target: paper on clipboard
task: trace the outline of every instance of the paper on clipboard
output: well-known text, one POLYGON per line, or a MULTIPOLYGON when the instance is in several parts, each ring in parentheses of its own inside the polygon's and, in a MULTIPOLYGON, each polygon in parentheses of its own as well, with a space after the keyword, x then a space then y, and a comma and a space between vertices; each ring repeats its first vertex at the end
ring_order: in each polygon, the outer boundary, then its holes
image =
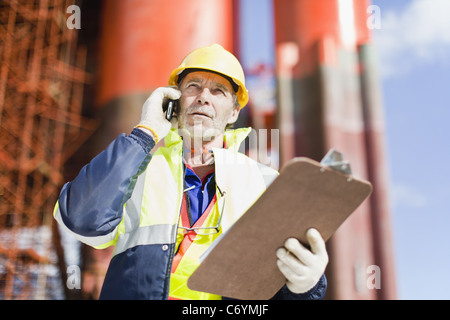
MULTIPOLYGON (((286 280, 277 267, 275 251, 290 237, 294 237, 307 245, 306 230, 313 227, 317 228, 326 242, 350 214, 368 197, 372 190, 370 182, 357 179, 348 174, 339 172, 339 163, 333 163, 336 167, 325 165, 307 158, 294 158, 281 170, 280 174, 258 200, 227 232, 214 242, 214 246, 202 257, 203 261, 188 280, 188 287, 193 290, 208 292, 236 299, 269 299, 284 285, 286 280)), ((337 153, 331 153, 326 156, 333 157, 337 153)), ((344 169, 350 168, 342 163, 344 169)))

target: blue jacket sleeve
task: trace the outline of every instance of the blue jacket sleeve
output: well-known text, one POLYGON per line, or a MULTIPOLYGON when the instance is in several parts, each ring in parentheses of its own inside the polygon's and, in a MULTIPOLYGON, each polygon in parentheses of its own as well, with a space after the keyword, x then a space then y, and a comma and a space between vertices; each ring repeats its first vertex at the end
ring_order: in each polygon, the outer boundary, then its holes
POLYGON ((85 237, 98 237, 112 232, 120 222, 122 218, 123 205, 130 197, 139 174, 143 172, 150 161, 151 157, 150 150, 156 145, 151 137, 139 129, 134 129, 129 136, 122 134, 117 138, 102 152, 95 157, 90 163, 83 167, 76 178, 71 182, 66 183, 63 187, 58 200, 60 218, 66 227, 75 234, 85 237))
POLYGON ((325 295, 327 286, 327 282, 325 274, 319 279, 317 284, 313 288, 308 291, 304 293, 298 294, 291 292, 285 284, 275 295, 271 300, 322 300, 325 295))

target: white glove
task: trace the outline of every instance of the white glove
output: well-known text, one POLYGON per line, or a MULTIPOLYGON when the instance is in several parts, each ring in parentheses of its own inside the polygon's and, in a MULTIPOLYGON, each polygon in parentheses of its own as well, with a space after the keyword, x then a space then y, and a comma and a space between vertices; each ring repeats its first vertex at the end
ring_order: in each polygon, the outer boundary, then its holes
POLYGON ((279 248, 276 253, 278 258, 277 263, 279 269, 287 280, 286 284, 289 290, 294 293, 305 293, 314 287, 320 279, 323 274, 328 263, 328 255, 326 249, 325 243, 320 234, 316 229, 311 228, 307 231, 306 236, 312 251, 304 247, 296 238, 289 238, 285 243, 283 248, 279 248))
POLYGON ((167 102, 169 99, 176 100, 181 97, 181 92, 175 87, 160 87, 153 91, 149 98, 145 102, 142 109, 141 119, 137 127, 152 135, 156 143, 167 135, 172 126, 171 122, 166 119, 163 110, 163 104, 167 102))

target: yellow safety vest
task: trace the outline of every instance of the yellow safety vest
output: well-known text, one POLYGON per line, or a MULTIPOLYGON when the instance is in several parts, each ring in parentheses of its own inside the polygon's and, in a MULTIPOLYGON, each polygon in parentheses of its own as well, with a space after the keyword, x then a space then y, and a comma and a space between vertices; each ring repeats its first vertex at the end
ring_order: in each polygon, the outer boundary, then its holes
MULTIPOLYGON (((224 149, 214 149, 216 177, 216 183, 219 187, 213 200, 208 208, 194 225, 193 227, 207 227, 216 226, 223 206, 224 213, 222 226, 218 233, 207 235, 200 235, 192 231, 188 232, 178 227, 177 238, 177 246, 178 252, 174 259, 170 281, 169 299, 200 300, 214 300, 221 299, 221 296, 192 290, 187 287, 187 280, 199 265, 199 258, 222 232, 226 231, 248 208, 260 195, 267 187, 257 163, 243 155, 236 152, 240 142, 236 144, 239 139, 245 138, 249 131, 245 129, 240 131, 227 132, 234 134, 225 137, 228 150, 224 149), (247 201, 235 201, 242 198, 244 194, 247 201), (241 194, 240 198, 235 196, 241 194)), ((182 216, 185 211, 182 210, 178 224, 189 227, 187 217, 182 216)))

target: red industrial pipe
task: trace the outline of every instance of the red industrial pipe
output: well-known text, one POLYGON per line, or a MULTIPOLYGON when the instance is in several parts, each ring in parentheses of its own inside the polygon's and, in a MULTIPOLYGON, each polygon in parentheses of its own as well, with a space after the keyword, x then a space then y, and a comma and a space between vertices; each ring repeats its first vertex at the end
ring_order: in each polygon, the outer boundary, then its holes
POLYGON ((98 94, 98 103, 101 107, 116 97, 131 93, 151 91, 157 87, 166 84, 171 71, 178 65, 186 54, 198 47, 218 42, 228 50, 233 50, 233 2, 228 0, 209 1, 205 0, 190 1, 176 0, 169 1, 161 0, 108 0, 103 2, 102 35, 100 41, 100 80, 98 94))
POLYGON ((341 227, 329 242, 330 263, 327 272, 329 280, 329 299, 395 299, 395 283, 388 207, 386 194, 381 191, 386 189, 382 139, 382 131, 379 126, 373 126, 381 119, 373 117, 379 114, 381 107, 373 69, 373 60, 369 59, 370 43, 370 31, 367 26, 369 0, 278 0, 274 1, 278 80, 280 102, 279 110, 282 164, 295 156, 307 156, 319 161, 331 147, 342 152, 351 163, 353 173, 357 177, 371 180, 374 185, 374 192, 341 227))

